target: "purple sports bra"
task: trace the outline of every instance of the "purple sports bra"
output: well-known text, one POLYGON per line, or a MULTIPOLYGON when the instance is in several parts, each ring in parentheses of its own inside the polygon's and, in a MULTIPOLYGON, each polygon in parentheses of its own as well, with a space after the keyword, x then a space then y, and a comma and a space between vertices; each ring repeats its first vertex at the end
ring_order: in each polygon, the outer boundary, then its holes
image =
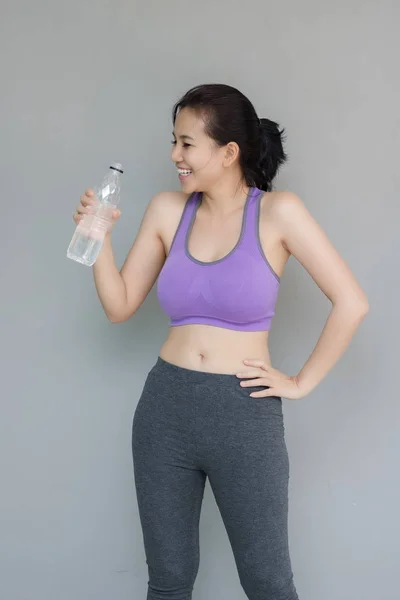
POLYGON ((253 186, 249 191, 244 209, 240 236, 235 246, 226 256, 211 262, 203 262, 193 257, 188 250, 188 241, 203 194, 195 191, 187 200, 167 258, 158 278, 157 293, 161 307, 170 318, 170 325, 202 324, 243 331, 256 331, 269 330, 273 316, 280 283, 280 279, 272 268, 262 250, 259 233, 260 202, 264 192, 253 186))

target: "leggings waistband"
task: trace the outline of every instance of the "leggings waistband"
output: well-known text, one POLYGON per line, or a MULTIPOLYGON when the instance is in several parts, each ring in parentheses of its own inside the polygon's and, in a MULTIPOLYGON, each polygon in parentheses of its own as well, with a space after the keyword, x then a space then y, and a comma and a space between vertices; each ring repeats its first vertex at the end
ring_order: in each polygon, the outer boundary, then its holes
POLYGON ((157 360, 152 370, 159 371, 171 376, 175 379, 179 379, 188 383, 219 383, 238 382, 238 379, 235 374, 229 374, 208 372, 204 371, 194 370, 179 366, 169 362, 158 356, 157 360))

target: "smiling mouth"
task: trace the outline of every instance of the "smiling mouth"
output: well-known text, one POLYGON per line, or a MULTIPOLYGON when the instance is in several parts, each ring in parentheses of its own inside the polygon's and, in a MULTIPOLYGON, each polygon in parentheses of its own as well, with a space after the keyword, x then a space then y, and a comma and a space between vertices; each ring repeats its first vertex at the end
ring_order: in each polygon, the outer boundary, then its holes
POLYGON ((187 177, 192 174, 192 171, 187 169, 182 169, 178 168, 178 175, 182 177, 187 177))

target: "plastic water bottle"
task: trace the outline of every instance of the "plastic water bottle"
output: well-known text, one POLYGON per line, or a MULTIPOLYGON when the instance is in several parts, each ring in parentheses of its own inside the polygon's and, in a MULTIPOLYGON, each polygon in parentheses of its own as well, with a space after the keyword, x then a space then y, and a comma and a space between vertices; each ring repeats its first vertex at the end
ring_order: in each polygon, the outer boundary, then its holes
POLYGON ((117 207, 120 197, 120 180, 123 170, 120 163, 113 163, 98 189, 95 190, 95 204, 88 207, 91 212, 83 217, 77 226, 67 251, 67 257, 86 266, 91 266, 95 263, 103 244, 106 233, 110 229, 112 222, 112 212, 117 207))

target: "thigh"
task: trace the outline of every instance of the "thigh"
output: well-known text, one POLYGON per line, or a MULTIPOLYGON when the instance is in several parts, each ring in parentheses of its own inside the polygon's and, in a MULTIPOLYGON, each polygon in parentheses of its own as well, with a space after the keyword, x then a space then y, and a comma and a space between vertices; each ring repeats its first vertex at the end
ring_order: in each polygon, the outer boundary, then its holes
POLYGON ((132 447, 135 483, 138 506, 151 584, 158 588, 169 587, 190 586, 197 573, 199 562, 199 521, 206 477, 204 471, 198 468, 194 461, 195 453, 189 426, 190 420, 185 407, 187 403, 178 397, 179 391, 175 392, 174 401, 168 402, 174 391, 173 385, 153 374, 147 380, 133 419, 132 436, 132 447))
POLYGON ((283 415, 279 399, 253 399, 241 392, 234 392, 229 401, 223 403, 223 411, 219 411, 221 431, 223 419, 227 420, 227 434, 218 446, 214 446, 214 462, 210 462, 207 474, 231 544, 241 582, 249 598, 297 599, 293 585, 288 539, 288 499, 289 463, 284 434, 283 415))
POLYGON ((241 570, 249 568, 262 557, 268 567, 280 568, 287 563, 288 555, 288 490, 289 468, 285 439, 272 440, 270 435, 263 448, 263 441, 252 430, 252 437, 242 450, 239 443, 233 448, 225 460, 221 459, 207 471, 211 487, 223 520, 238 566, 241 570))

